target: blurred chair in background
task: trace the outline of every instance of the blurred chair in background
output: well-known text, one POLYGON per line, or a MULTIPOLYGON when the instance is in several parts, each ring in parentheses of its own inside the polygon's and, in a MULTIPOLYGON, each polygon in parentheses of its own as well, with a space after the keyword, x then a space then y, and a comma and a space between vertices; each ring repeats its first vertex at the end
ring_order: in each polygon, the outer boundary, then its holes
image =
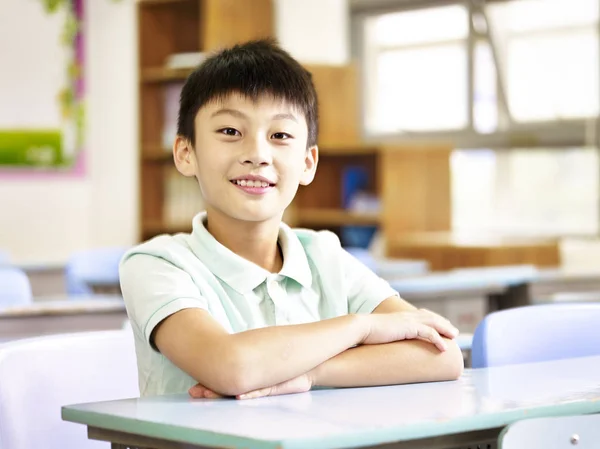
POLYGON ((29 280, 25 272, 20 269, 8 265, 4 266, 0 265, 0 308, 5 307, 25 305, 32 303, 32 292, 29 280))
POLYGON ((477 368, 546 361, 587 356, 600 355, 600 303, 576 303, 572 304, 548 304, 522 307, 495 312, 488 315, 480 322, 474 334, 472 348, 472 367, 477 368))
POLYGON ((62 421, 60 408, 65 405, 128 398, 139 396, 136 360, 132 332, 117 330, 40 337, 7 343, 0 345, 0 440, 2 449, 29 449, 34 448, 57 449, 95 449, 107 447, 106 443, 88 440, 86 427, 62 421))
POLYGON ((127 249, 118 247, 119 248, 102 248, 76 252, 69 259, 66 266, 65 272, 67 292, 68 295, 90 295, 96 293, 120 293, 118 268, 120 261, 127 249))
POLYGON ((502 432, 499 438, 498 449, 571 449, 575 446, 579 449, 597 449, 600 441, 600 413, 599 414, 585 415, 536 418, 521 420, 507 426, 502 432))

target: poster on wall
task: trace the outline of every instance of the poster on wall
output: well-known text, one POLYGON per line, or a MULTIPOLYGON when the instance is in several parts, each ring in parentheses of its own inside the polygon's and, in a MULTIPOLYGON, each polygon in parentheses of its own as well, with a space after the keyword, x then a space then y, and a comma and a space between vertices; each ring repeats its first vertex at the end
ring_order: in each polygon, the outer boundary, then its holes
POLYGON ((84 77, 83 0, 3 0, 3 9, 15 12, 11 14, 0 14, 0 177, 47 174, 80 176, 84 174, 84 77), (26 29, 17 17, 29 17, 26 29))

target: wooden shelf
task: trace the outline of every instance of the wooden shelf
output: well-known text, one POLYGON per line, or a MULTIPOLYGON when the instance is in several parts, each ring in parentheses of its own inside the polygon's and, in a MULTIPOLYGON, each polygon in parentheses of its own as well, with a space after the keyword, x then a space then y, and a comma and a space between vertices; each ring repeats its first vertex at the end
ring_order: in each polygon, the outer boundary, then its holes
POLYGON ((158 82, 168 82, 183 81, 192 73, 193 69, 189 68, 181 69, 173 69, 165 67, 152 67, 150 68, 145 68, 141 70, 140 79, 143 82, 157 83, 158 82))
POLYGON ((191 232, 192 228, 191 219, 189 224, 181 224, 177 225, 171 224, 166 224, 162 222, 155 222, 149 221, 143 224, 143 232, 145 235, 152 236, 162 234, 172 234, 184 232, 187 233, 191 232))
POLYGON ((362 213, 339 209, 312 208, 310 209, 303 209, 299 210, 294 218, 295 222, 302 226, 333 226, 356 225, 378 225, 381 220, 380 214, 376 213, 362 213))
POLYGON ((190 0, 137 0, 137 3, 141 5, 159 5, 164 4, 183 3, 188 1, 190 0))
POLYGON ((173 162, 173 153, 165 148, 161 146, 157 145, 142 145, 142 154, 141 156, 144 161, 153 162, 173 162))
POLYGON ((363 145, 335 146, 332 146, 325 144, 319 146, 319 153, 322 155, 343 156, 362 155, 366 155, 375 154, 379 151, 377 146, 363 145))

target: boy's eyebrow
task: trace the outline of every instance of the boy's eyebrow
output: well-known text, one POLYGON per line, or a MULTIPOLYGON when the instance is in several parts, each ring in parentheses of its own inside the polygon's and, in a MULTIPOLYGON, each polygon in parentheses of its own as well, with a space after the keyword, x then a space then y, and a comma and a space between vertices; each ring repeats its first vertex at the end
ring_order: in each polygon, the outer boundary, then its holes
MULTIPOLYGON (((235 109, 226 108, 222 108, 214 112, 211 116, 211 118, 221 115, 226 115, 228 114, 243 119, 247 119, 247 115, 240 111, 235 109)), ((278 113, 273 116, 271 120, 276 120, 289 119, 298 123, 297 118, 293 114, 289 113, 278 113)))
POLYGON ((216 116, 229 114, 239 118, 247 118, 246 114, 238 110, 227 108, 223 108, 214 112, 211 116, 211 118, 216 116))
POLYGON ((292 114, 290 113, 278 113, 280 114, 276 114, 271 118, 274 120, 276 120, 289 119, 293 121, 298 122, 297 118, 292 114))

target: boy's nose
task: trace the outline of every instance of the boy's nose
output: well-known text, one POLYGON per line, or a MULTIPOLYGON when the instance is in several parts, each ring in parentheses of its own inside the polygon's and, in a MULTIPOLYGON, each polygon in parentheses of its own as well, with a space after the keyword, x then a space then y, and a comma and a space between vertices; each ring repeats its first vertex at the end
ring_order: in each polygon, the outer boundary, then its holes
POLYGON ((247 146, 246 150, 243 155, 243 164, 250 164, 255 166, 268 165, 272 164, 272 155, 268 143, 260 142, 253 142, 247 146))

